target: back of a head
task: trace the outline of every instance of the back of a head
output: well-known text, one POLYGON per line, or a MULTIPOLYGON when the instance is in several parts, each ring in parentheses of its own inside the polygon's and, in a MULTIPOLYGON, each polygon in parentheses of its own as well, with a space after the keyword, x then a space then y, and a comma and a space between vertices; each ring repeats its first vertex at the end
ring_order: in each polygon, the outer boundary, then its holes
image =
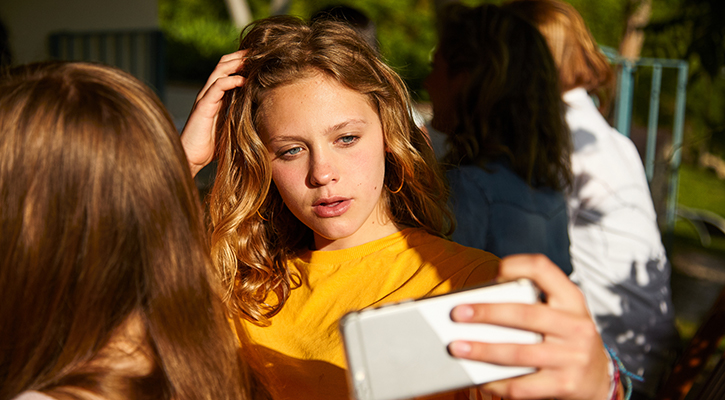
POLYGON ((0 262, 0 293, 4 293, 0 311, 0 398, 12 397, 22 390, 50 390, 62 386, 89 388, 108 398, 191 398, 212 397, 225 391, 208 388, 207 375, 194 371, 200 379, 184 369, 213 368, 212 363, 198 360, 198 350, 182 346, 200 333, 202 338, 219 329, 214 318, 223 320, 221 304, 214 300, 203 226, 198 199, 177 134, 170 119, 157 97, 144 85, 126 73, 108 67, 82 63, 45 63, 14 68, 0 79, 0 215, 2 258, 0 262), (108 384, 120 380, 113 370, 88 366, 131 314, 141 316, 153 353, 148 356, 159 364, 145 385, 135 381, 118 387, 108 384), (194 329, 184 320, 198 315, 194 329), (215 308, 216 318, 208 311, 215 308))
POLYGON ((504 4, 503 8, 510 10, 537 27, 546 39, 559 69, 561 88, 563 92, 579 87, 584 87, 589 92, 603 88, 610 84, 614 78, 611 67, 606 57, 601 51, 586 25, 582 17, 572 5, 560 0, 513 0, 504 4))
POLYGON ((486 4, 473 8, 458 4, 451 4, 443 9, 438 52, 446 63, 449 77, 462 75, 466 78, 455 108, 455 125, 449 138, 452 145, 447 161, 454 164, 476 164, 483 167, 491 161, 506 159, 520 177, 533 186, 544 186, 560 189, 567 185, 570 175, 569 168, 570 140, 564 117, 555 64, 544 39, 534 27, 514 14, 498 6, 486 4))

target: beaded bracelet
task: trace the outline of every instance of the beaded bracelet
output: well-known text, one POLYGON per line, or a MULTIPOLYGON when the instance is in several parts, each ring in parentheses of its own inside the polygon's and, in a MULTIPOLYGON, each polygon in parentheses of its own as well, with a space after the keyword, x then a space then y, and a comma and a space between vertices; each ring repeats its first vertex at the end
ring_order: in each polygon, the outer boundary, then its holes
POLYGON ((615 384, 615 389, 612 395, 612 400, 616 400, 617 396, 616 385, 616 381, 622 382, 625 388, 625 393, 624 400, 630 400, 633 388, 632 385, 632 379, 642 382, 644 378, 627 370, 614 350, 613 350, 605 344, 604 346, 613 361, 614 367, 614 374, 613 381, 615 384))
POLYGON ((620 384, 620 373, 619 369, 615 366, 614 361, 612 361, 612 368, 614 372, 613 371, 612 378, 612 384, 610 389, 611 393, 610 400, 619 400, 618 395, 619 393, 617 389, 620 384))

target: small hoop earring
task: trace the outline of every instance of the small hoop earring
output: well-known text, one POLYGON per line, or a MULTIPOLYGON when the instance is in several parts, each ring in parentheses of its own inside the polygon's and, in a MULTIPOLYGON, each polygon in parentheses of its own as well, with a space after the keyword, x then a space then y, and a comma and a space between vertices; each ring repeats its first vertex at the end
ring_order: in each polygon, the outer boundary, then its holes
POLYGON ((389 187, 388 188, 386 184, 386 188, 391 192, 389 193, 395 194, 399 193, 401 191, 404 184, 405 175, 402 175, 402 178, 401 183, 398 189, 394 191, 391 191, 389 187))
POLYGON ((258 209, 256 212, 256 213, 263 221, 268 222, 268 219, 264 218, 259 211, 258 209))

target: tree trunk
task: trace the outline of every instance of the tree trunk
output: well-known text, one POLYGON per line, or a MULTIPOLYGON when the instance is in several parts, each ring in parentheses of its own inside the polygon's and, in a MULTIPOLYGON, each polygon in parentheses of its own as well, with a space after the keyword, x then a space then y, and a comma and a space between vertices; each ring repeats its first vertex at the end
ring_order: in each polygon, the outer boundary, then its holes
POLYGON ((624 35, 620 43, 619 52, 622 57, 633 60, 639 58, 644 40, 644 32, 643 28, 648 24, 651 14, 652 0, 629 0, 628 9, 629 9, 626 27, 624 35))
POLYGON ((244 27, 252 21, 252 15, 246 0, 225 0, 226 5, 230 15, 236 27, 240 29, 244 27))
POLYGON ((272 0, 271 3, 270 10, 271 8, 271 15, 283 15, 288 13, 290 5, 290 0, 272 0))

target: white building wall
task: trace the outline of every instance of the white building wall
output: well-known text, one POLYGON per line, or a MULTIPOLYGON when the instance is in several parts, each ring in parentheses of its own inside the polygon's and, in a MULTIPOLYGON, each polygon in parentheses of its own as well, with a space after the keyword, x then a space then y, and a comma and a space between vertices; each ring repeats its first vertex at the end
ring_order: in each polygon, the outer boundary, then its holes
POLYGON ((49 57, 48 44, 48 35, 53 32, 64 30, 69 31, 137 29, 159 28, 157 0, 0 0, 0 17, 8 30, 15 64, 44 60, 49 57))

